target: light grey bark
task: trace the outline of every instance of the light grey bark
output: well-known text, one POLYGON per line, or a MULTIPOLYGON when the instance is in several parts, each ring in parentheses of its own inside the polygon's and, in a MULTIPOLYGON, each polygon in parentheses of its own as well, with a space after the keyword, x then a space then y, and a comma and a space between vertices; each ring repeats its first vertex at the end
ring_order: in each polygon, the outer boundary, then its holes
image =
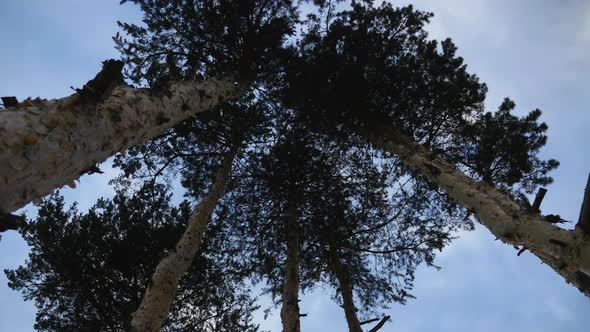
POLYGON ((360 322, 356 313, 356 308, 354 304, 353 290, 349 274, 345 267, 342 263, 334 250, 331 248, 330 255, 330 268, 335 275, 338 281, 343 301, 343 307, 349 330, 349 332, 363 332, 360 322))
POLYGON ((236 151, 232 150, 225 157, 207 194, 193 212, 186 229, 176 246, 175 251, 171 252, 159 262, 147 288, 141 304, 132 317, 131 332, 142 332, 159 331, 168 314, 176 293, 177 286, 182 276, 189 268, 201 245, 208 223, 215 208, 223 193, 225 185, 230 174, 232 162, 236 151))
POLYGON ((557 272, 568 282, 575 286, 586 295, 590 297, 590 237, 580 229, 568 230, 557 227, 549 223, 539 214, 523 208, 506 194, 489 185, 475 181, 450 164, 439 158, 383 121, 375 121, 355 129, 373 144, 381 149, 399 156, 406 165, 415 169, 446 192, 453 199, 474 213, 478 220, 498 239, 507 244, 528 249, 532 253, 557 272))
POLYGON ((160 135, 173 126, 199 112, 205 111, 238 94, 241 90, 232 77, 217 80, 178 82, 171 82, 165 92, 155 93, 148 89, 137 89, 115 82, 100 82, 100 78, 106 69, 106 64, 119 62, 107 61, 103 70, 79 92, 59 100, 28 100, 15 107, 0 111, 0 213, 9 213, 66 185, 75 187, 75 181, 86 171, 116 153, 160 135), (104 91, 95 91, 98 87, 104 91))
POLYGON ((283 332, 300 332, 299 290, 299 267, 300 233, 299 218, 297 211, 297 206, 291 201, 288 207, 287 216, 287 230, 286 234, 287 250, 287 254, 285 272, 285 283, 283 287, 282 304, 280 316, 282 321, 283 332))

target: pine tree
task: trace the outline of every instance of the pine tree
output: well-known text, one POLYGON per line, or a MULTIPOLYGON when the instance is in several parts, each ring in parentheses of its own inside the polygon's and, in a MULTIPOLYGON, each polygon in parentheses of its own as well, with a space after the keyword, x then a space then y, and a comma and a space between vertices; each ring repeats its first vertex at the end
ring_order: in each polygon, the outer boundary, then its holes
MULTIPOLYGON (((64 184, 75 188, 75 181, 83 174, 95 172, 96 164, 119 152, 157 137, 178 123, 246 92, 253 83, 272 75, 284 38, 292 32, 296 11, 290 0, 252 1, 236 1, 186 0, 181 1, 133 0, 143 10, 145 27, 120 23, 125 36, 118 34, 114 39, 127 65, 127 76, 139 89, 126 85, 121 72, 124 62, 111 60, 104 62, 103 70, 93 79, 71 96, 56 100, 29 99, 10 107, 0 114, 0 122, 4 129, 0 134, 0 174, 3 185, 0 189, 0 214, 7 214, 47 195, 64 184)), ((14 224, 0 220, 1 228, 15 229, 14 224)))
POLYGON ((364 315, 375 314, 376 310, 394 302, 403 302, 410 297, 414 270, 422 261, 432 265, 435 252, 451 241, 450 232, 465 225, 460 216, 463 212, 420 183, 403 177, 395 165, 400 161, 395 158, 388 159, 361 141, 335 140, 323 134, 309 132, 299 118, 294 114, 280 116, 270 145, 250 150, 249 157, 243 162, 232 191, 220 202, 221 217, 226 225, 226 237, 233 237, 235 247, 232 251, 240 254, 238 261, 233 263, 251 274, 255 281, 265 281, 268 291, 282 307, 283 329, 287 331, 297 330, 300 311, 297 304, 298 294, 324 282, 335 289, 350 290, 341 292, 349 325, 359 325, 352 291, 362 302, 360 308, 364 315), (390 198, 388 192, 391 185, 400 190, 390 198))
POLYGON ((382 150, 399 156, 412 176, 426 178, 475 215, 479 221, 499 239, 522 250, 528 250, 590 297, 590 249, 587 234, 579 228, 572 231, 557 227, 552 222, 560 220, 559 216, 541 216, 539 209, 519 198, 552 181, 547 173, 559 165, 556 160, 541 160, 538 156, 540 148, 545 145, 547 125, 538 121, 541 114, 537 109, 521 119, 513 115, 514 103, 507 99, 496 113, 486 113, 482 107, 487 87, 474 75, 469 74, 462 58, 457 56, 455 46, 449 39, 439 43, 428 39, 424 27, 431 15, 416 11, 412 7, 396 8, 387 3, 375 8, 370 1, 353 2, 351 9, 339 13, 328 31, 322 30, 317 20, 312 22, 300 45, 300 58, 292 62, 289 69, 290 95, 287 102, 309 118, 319 129, 339 136, 358 135, 382 150))
POLYGON ((162 258, 156 267, 139 308, 134 312, 130 331, 159 331, 168 314, 176 293, 178 285, 182 276, 190 267, 192 262, 199 251, 208 226, 208 222, 220 199, 223 194, 227 180, 230 176, 233 160, 239 146, 234 146, 226 154, 207 193, 192 213, 185 231, 172 251, 162 258))
MULTIPOLYGON (((11 289, 22 291, 26 300, 34 300, 38 310, 35 329, 45 331, 83 330, 102 331, 128 331, 131 327, 131 315, 140 304, 145 288, 150 284, 150 276, 161 258, 173 249, 191 217, 191 209, 186 201, 175 207, 170 204, 170 194, 160 186, 153 188, 147 186, 131 195, 120 191, 112 200, 101 199, 84 214, 74 206, 66 208, 63 198, 55 193, 41 204, 38 216, 24 227, 23 236, 31 248, 27 262, 16 270, 6 271, 11 289)), ((219 251, 225 241, 218 236, 219 226, 208 227, 208 234, 199 253, 191 262, 191 267, 181 280, 169 315, 162 327, 162 331, 258 331, 257 326, 252 323, 252 312, 257 308, 244 290, 241 278, 224 267, 219 251)))
MULTIPOLYGON (((0 211, 5 217, 0 229, 8 228, 6 213, 73 180, 116 151, 136 145, 118 161, 129 176, 149 176, 153 187, 160 175, 179 173, 191 197, 202 198, 226 145, 228 130, 235 119, 245 120, 244 147, 236 158, 237 179, 258 173, 270 148, 279 148, 277 130, 285 126, 285 115, 295 114, 295 125, 339 146, 358 146, 368 143, 396 166, 395 179, 409 178, 423 197, 435 197, 450 214, 470 212, 500 240, 531 252, 581 290, 590 296, 590 244, 583 226, 569 232, 552 224, 559 216, 542 216, 538 204, 529 204, 524 197, 552 180, 547 174, 559 164, 554 160, 543 160, 537 156, 546 142, 546 125, 540 122, 540 110, 520 118, 513 115, 514 103, 507 99, 495 113, 484 111, 483 103, 488 88, 469 72, 452 41, 430 41, 424 28, 432 15, 409 7, 395 8, 388 3, 375 7, 372 0, 352 1, 350 9, 338 12, 332 1, 314 1, 320 11, 301 21, 291 1, 137 1, 145 14, 145 27, 121 24, 128 37, 115 37, 127 65, 126 75, 142 89, 121 87, 120 63, 108 62, 100 75, 72 97, 56 102, 28 101, 17 107, 28 111, 2 112, 0 121, 8 123, 4 145, 0 169, 5 184, 0 191, 0 211), (79 122, 84 124, 71 132, 88 138, 70 149, 54 143, 79 122), (193 112, 208 109, 230 96, 239 98, 192 119, 193 112), (297 24, 306 24, 291 46, 284 41, 297 24), (102 141, 87 132, 105 133, 102 141), (137 122, 137 114, 146 115, 146 122, 137 122), (96 115, 104 122, 87 121, 96 115), (465 208, 455 211, 454 201, 465 208), (57 126, 48 135, 48 126, 57 126), (147 161, 137 161, 147 154, 147 161), (144 126, 155 122, 158 127, 144 126)), ((284 276, 279 263, 267 257, 285 244, 285 199, 283 190, 270 190, 248 195, 247 204, 260 203, 250 214, 266 216, 272 222, 252 228, 269 232, 258 236, 276 237, 259 243, 263 250, 252 255, 259 260, 271 285, 281 285, 284 276), (280 204, 266 211, 264 197, 280 204)), ((324 243, 324 263, 332 263, 332 276, 339 274, 338 261, 354 263, 354 253, 337 249, 349 239, 343 236, 313 238, 305 231, 311 224, 311 206, 315 206, 315 216, 327 215, 319 200, 310 205, 295 195, 299 222, 297 226, 305 236, 293 241, 291 247, 299 247, 299 280, 301 289, 318 282, 317 272, 306 262, 319 259, 303 250, 308 243, 324 243)), ((227 202, 237 198, 245 187, 236 179, 230 179, 227 202)), ((408 225, 417 225, 430 210, 412 206, 408 225)), ((268 169, 282 177, 295 166, 280 163, 268 169)), ((327 205, 348 216, 349 209, 340 198, 327 205)), ((387 238, 375 235, 365 248, 356 243, 356 249, 372 248, 387 238)), ((419 236, 438 231, 435 225, 426 223, 419 236)), ((334 159, 332 152, 329 144, 319 148, 320 154, 334 159)), ((340 273, 339 283, 354 280, 355 271, 348 271, 349 278, 340 273)), ((354 227, 350 217, 344 217, 338 227, 354 227)), ((322 167, 316 156, 307 156, 310 166, 322 167)), ((363 218, 358 231, 379 219, 363 218)), ((435 249, 449 240, 443 236, 432 242, 435 249)), ((318 170, 312 167, 300 175, 302 180, 318 170)), ((295 156, 300 145, 290 145, 295 156)), ((253 188, 264 189, 261 184, 253 182, 253 188)), ((222 199, 222 211, 229 205, 222 199)), ((245 221, 234 214, 232 220, 245 221)), ((317 227, 330 227, 317 222, 317 227)))

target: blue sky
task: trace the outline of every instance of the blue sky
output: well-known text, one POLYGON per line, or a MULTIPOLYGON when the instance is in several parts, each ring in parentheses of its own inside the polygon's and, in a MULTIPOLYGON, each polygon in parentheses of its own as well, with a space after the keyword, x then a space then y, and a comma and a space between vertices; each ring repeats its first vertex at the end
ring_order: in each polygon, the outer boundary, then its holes
MULTIPOLYGON (((550 127, 548 144, 542 155, 561 160, 562 166, 553 173, 555 184, 551 185, 543 206, 544 212, 558 214, 569 220, 577 220, 584 187, 590 168, 590 157, 587 146, 590 138, 590 2, 582 0, 551 1, 547 0, 405 0, 393 2, 400 4, 412 3, 418 8, 433 11, 436 15, 429 29, 433 38, 453 37, 470 68, 488 83, 490 90, 487 105, 494 110, 506 95, 514 99, 522 113, 538 107, 544 111, 543 119, 550 127)), ((393 319, 382 331, 410 332, 443 331, 575 331, 586 331, 590 323, 590 301, 529 253, 517 257, 513 248, 494 241, 485 228, 477 227, 476 231, 464 233, 435 260, 442 270, 421 268, 417 274, 415 293, 417 297, 405 306, 393 306, 389 312, 393 319)), ((0 0, 0 96, 15 95, 22 99, 28 96, 61 97, 71 93, 70 86, 79 87, 95 75, 104 59, 118 57, 110 37, 117 31, 116 20, 137 21, 141 15, 131 5, 119 6, 119 0, 84 1, 80 0, 0 0)), ((303 331, 346 331, 346 324, 340 308, 329 301, 329 291, 319 290, 303 297, 302 310, 310 315, 302 321, 303 331)), ((0 331, 32 331, 35 309, 31 302, 24 302, 19 293, 9 290, 3 272, 0 276, 0 331)), ((78 201, 83 209, 92 205, 97 197, 113 195, 106 181, 115 173, 107 167, 106 175, 85 176, 76 190, 62 190, 69 202, 78 201)), ((14 268, 23 263, 27 254, 27 247, 16 233, 5 233, 0 244, 0 269, 14 268)), ((258 317, 264 328, 280 331, 280 322, 276 315, 264 321, 261 313, 258 317)))

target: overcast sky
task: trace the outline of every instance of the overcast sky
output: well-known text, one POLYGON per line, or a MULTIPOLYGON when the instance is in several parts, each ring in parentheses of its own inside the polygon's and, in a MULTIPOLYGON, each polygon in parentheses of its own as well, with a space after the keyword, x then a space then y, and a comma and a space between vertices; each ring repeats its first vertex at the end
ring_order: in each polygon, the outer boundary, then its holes
MULTIPOLYGON (((589 142, 590 138, 590 2, 583 0, 423 0, 407 1, 393 1, 399 4, 413 3, 417 8, 433 11, 436 15, 429 28, 432 38, 453 38, 471 70, 489 85, 488 107, 494 110, 505 96, 515 99, 520 114, 539 107, 544 113, 543 120, 550 124, 549 142, 542 155, 560 160, 562 166, 553 173, 555 180, 543 204, 543 211, 548 214, 559 214, 567 220, 577 220, 584 188, 590 168, 589 142)), ((517 258, 514 248, 494 241, 486 229, 477 226, 476 231, 463 234, 437 258, 436 264, 443 268, 439 271, 423 268, 417 272, 415 298, 405 306, 393 306, 389 312, 393 319, 382 331, 408 332, 437 331, 503 331, 507 332, 570 331, 587 331, 590 324, 590 301, 528 252, 517 258)), ((119 6, 119 0, 0 0, 0 96, 15 95, 21 99, 28 96, 61 97, 71 93, 70 86, 80 87, 98 72, 101 60, 117 57, 111 38, 117 30, 116 20, 139 21, 140 13, 130 5, 119 6)), ((346 331, 346 323, 341 308, 330 302, 328 292, 319 291, 303 296, 301 311, 310 315, 302 320, 302 331, 346 331)), ((32 331, 35 312, 33 303, 23 301, 20 294, 9 290, 3 272, 0 276, 0 331, 32 331)), ((85 176, 76 190, 62 190, 69 202, 78 201, 82 209, 92 205, 98 197, 113 195, 107 183, 111 171, 104 175, 85 176)), ((0 246, 0 269, 14 268, 23 263, 28 251, 20 236, 13 232, 4 234, 0 246)), ((262 327, 280 332, 280 322, 276 315, 265 321, 258 315, 262 327)))

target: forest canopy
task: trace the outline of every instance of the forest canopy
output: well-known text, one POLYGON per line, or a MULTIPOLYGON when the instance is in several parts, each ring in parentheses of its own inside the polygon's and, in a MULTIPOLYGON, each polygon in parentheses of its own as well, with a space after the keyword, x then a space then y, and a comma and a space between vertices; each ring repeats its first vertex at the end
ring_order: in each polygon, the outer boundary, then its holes
POLYGON ((484 109, 487 87, 469 69, 451 39, 439 41, 429 38, 426 27, 433 15, 414 8, 370 1, 208 0, 123 0, 138 5, 144 15, 142 24, 119 22, 120 32, 113 38, 124 66, 122 78, 101 87, 101 95, 94 94, 101 76, 77 92, 82 106, 101 113, 103 105, 117 105, 109 97, 135 93, 158 112, 151 121, 143 121, 142 108, 132 113, 109 111, 108 122, 131 124, 114 133, 128 136, 129 129, 155 127, 151 139, 130 143, 125 139, 113 162, 122 174, 111 182, 118 194, 112 199, 100 199, 88 212, 67 206, 57 192, 40 202, 38 216, 18 227, 32 250, 25 265, 6 272, 12 289, 19 290, 38 307, 35 329, 46 331, 76 330, 259 331, 251 315, 261 307, 255 302, 260 288, 280 310, 284 331, 298 331, 307 311, 298 304, 301 293, 321 288, 342 308, 350 331, 377 331, 387 322, 390 305, 411 301, 416 269, 422 264, 435 268, 435 256, 454 239, 457 230, 471 230, 475 221, 487 227, 497 238, 522 250, 530 250, 583 292, 590 295, 590 276, 583 250, 587 244, 585 233, 569 233, 553 225, 561 217, 542 215, 537 203, 530 203, 527 197, 553 181, 549 173, 560 165, 557 160, 540 157, 548 128, 537 109, 523 116, 515 115, 516 103, 507 97, 497 110, 484 109), (208 106, 193 114, 189 96, 208 106), (174 204, 171 193, 182 193, 182 202, 174 204), (173 120, 171 114, 185 114, 173 120))

